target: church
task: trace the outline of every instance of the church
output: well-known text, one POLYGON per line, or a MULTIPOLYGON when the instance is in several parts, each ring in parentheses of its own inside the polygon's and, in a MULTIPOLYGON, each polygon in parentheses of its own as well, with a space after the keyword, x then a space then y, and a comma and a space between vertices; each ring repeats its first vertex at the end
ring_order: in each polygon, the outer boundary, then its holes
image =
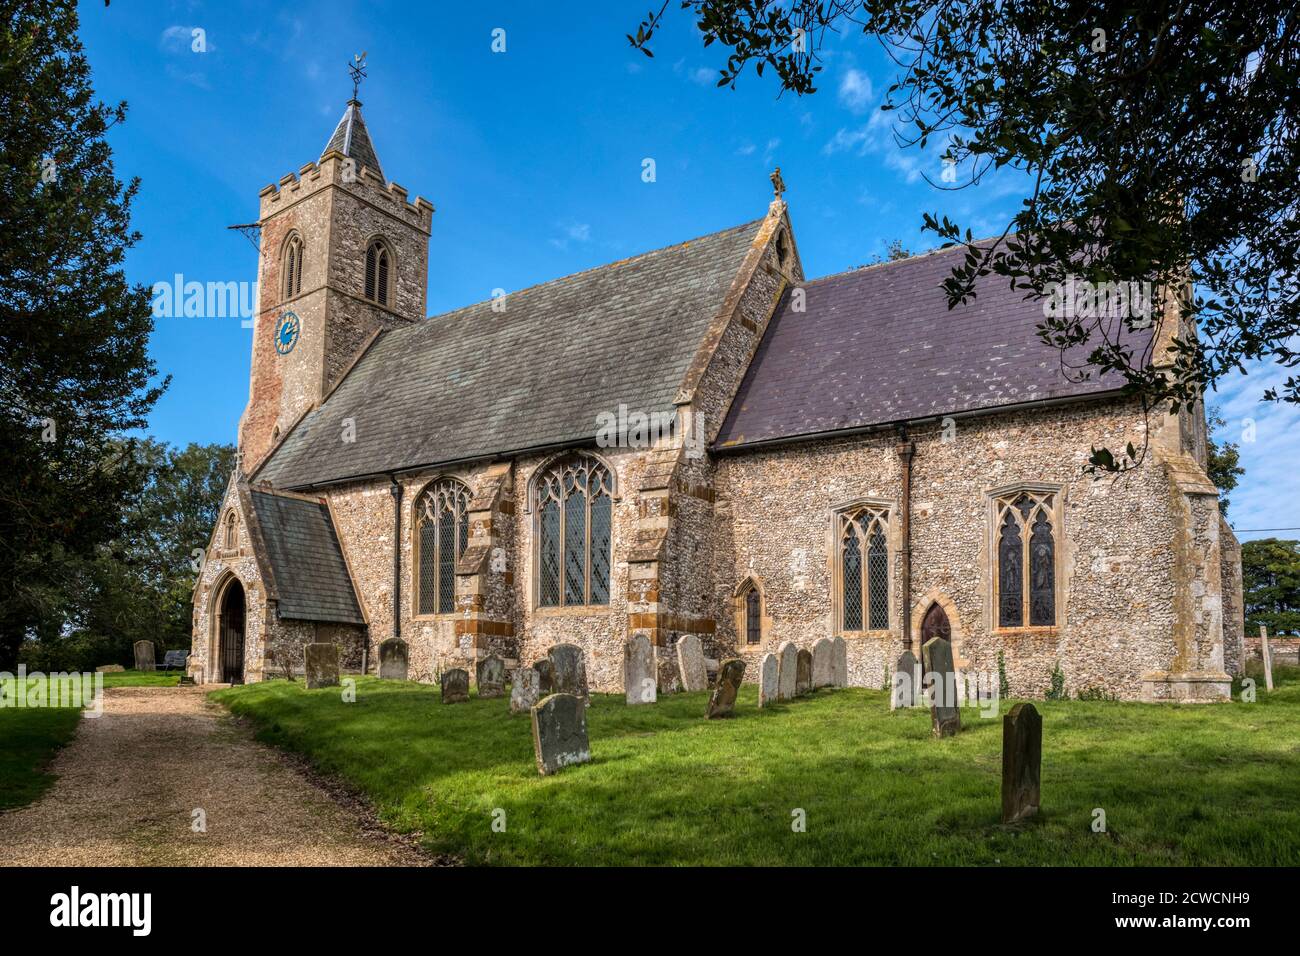
MULTIPOLYGON (((1208 474, 1204 409, 1146 412, 1111 376, 1073 376, 1034 332, 1044 309, 990 276, 969 304, 949 310, 940 285, 964 251, 938 251, 814 279, 806 279, 779 170, 773 199, 751 221, 429 318, 425 313, 433 205, 386 179, 355 95, 319 158, 260 190, 258 283, 248 403, 238 426, 239 469, 231 478, 194 592, 191 673, 199 683, 264 681, 302 664, 304 643, 336 642, 346 669, 376 673, 378 643, 395 637, 407 642, 412 678, 426 682, 492 653, 525 667, 562 641, 582 646, 593 690, 620 691, 625 642, 643 632, 656 649, 662 690, 675 689, 674 642, 695 634, 710 658, 743 657, 752 682, 762 655, 785 643, 844 637, 851 686, 883 688, 900 654, 937 635, 949 638, 959 670, 1004 676, 1013 696, 1042 697, 1059 669, 1067 690, 1131 700, 1226 700, 1243 658, 1240 553, 1208 474), (1098 481, 1083 472, 1092 447, 1146 447, 1139 468, 1098 481)), ((1161 299, 1155 354, 1180 322, 1175 295, 1161 299)))

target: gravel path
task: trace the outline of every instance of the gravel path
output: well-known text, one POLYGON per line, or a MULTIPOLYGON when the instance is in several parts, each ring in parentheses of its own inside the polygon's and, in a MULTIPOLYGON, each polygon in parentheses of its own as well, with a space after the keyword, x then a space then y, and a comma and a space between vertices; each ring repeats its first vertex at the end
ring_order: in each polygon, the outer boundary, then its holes
POLYGON ((57 756, 52 767, 59 779, 35 805, 0 814, 0 865, 140 866, 213 865, 420 865, 429 862, 409 844, 389 835, 355 802, 337 799, 276 751, 254 741, 198 688, 107 688, 103 717, 82 720, 74 740, 57 756), (206 812, 206 834, 192 831, 194 810, 206 812))

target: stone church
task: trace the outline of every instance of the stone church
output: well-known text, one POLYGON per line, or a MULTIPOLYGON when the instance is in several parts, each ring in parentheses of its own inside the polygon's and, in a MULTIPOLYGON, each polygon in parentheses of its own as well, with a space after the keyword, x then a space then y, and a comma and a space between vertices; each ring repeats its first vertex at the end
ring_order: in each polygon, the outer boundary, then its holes
MULTIPOLYGON (((961 251, 936 252, 807 280, 778 171, 775 198, 755 220, 428 318, 425 286, 434 206, 387 179, 354 96, 319 159, 260 191, 259 287, 248 404, 238 426, 239 458, 194 592, 192 673, 201 682, 261 681, 301 663, 304 643, 337 642, 346 667, 374 673, 379 642, 396 635, 408 643, 413 678, 426 681, 494 652, 513 666, 532 663, 559 641, 581 645, 594 689, 620 690, 625 641, 643 631, 657 648, 663 688, 674 685, 673 642, 696 634, 710 657, 742 656, 754 681, 760 656, 782 643, 844 637, 851 685, 882 688, 900 653, 937 634, 950 638, 959 669, 1006 675, 1013 695, 1042 696, 1059 665, 1069 691, 1099 691, 1126 699, 1223 700, 1243 657, 1240 553, 1208 476, 1204 411, 1148 414, 1111 379, 1064 374, 1059 354, 1034 335, 1043 308, 990 278, 971 304, 950 311, 939 286, 961 251), (1148 446, 1140 467, 1118 479, 1094 480, 1082 472, 1092 446, 1148 446)), ((1170 295, 1156 336, 1180 321, 1170 295)))

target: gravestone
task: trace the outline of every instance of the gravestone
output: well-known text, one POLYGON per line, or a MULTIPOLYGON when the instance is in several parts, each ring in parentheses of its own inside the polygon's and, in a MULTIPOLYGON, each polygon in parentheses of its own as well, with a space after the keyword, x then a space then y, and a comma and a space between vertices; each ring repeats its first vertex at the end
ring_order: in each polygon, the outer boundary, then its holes
POLYGON ((1259 627, 1261 643, 1261 652, 1265 678, 1266 688, 1270 692, 1274 689, 1273 680, 1272 655, 1266 625, 1260 623, 1259 627))
POLYGON ((803 696, 811 692, 813 686, 812 681, 812 671, 813 661, 811 651, 801 648, 797 651, 796 668, 796 681, 795 692, 796 696, 803 696))
POLYGON ((510 713, 515 714, 527 713, 538 703, 542 696, 540 688, 540 673, 534 666, 517 668, 513 675, 510 702, 510 713))
POLYGON ((833 639, 833 653, 832 657, 833 673, 833 687, 848 688, 847 641, 842 637, 838 636, 833 639))
POLYGON ((655 703, 657 699, 657 676, 653 647, 647 635, 643 633, 636 633, 625 645, 623 678, 627 706, 655 703))
POLYGON ((378 676, 383 679, 404 681, 408 679, 409 661, 409 644, 400 638, 391 637, 378 644, 379 671, 378 676))
POLYGON ((762 708, 779 699, 779 661, 777 655, 772 653, 763 654, 760 664, 759 697, 759 707, 762 708))
POLYGON ((683 688, 686 692, 708 690, 708 676, 701 642, 695 635, 683 635, 677 642, 676 649, 679 673, 683 688))
POLYGON ((312 643, 304 645, 304 672, 306 688, 310 690, 327 687, 339 686, 340 680, 338 653, 338 646, 333 643, 312 643))
POLYGON ((153 642, 142 640, 133 644, 134 658, 134 669, 138 671, 155 671, 155 648, 153 642))
POLYGON ((1039 811, 1042 737, 1042 719, 1032 704, 1019 702, 1004 716, 1002 774, 1002 824, 1012 824, 1036 815, 1039 811))
POLYGON ((493 654, 478 661, 476 668, 476 680, 479 699, 501 698, 505 692, 505 668, 504 661, 498 656, 493 654))
POLYGON ((951 644, 939 636, 923 644, 924 683, 930 704, 934 734, 941 738, 957 734, 961 727, 959 710, 956 698, 956 675, 953 663, 951 644))
POLYGON ((920 684, 918 662, 909 648, 898 659, 891 680, 891 693, 890 710, 915 707, 920 684))
POLYGON ((796 696, 797 682, 797 672, 798 648, 792 643, 787 641, 781 645, 779 650, 778 667, 778 700, 791 700, 796 696))
POLYGON ((834 683, 834 666, 833 662, 834 646, 832 641, 828 638, 823 637, 814 642, 812 650, 812 688, 832 687, 834 683))
POLYGON ((532 669, 537 672, 539 680, 539 692, 542 696, 546 696, 553 692, 554 684, 554 668, 549 658, 542 658, 532 664, 532 669))
POLYGON ((469 674, 465 669, 455 668, 443 672, 441 676, 441 695, 443 704, 462 702, 467 702, 469 698, 469 674))
POLYGON ((575 644, 561 643, 552 646, 548 651, 548 658, 552 666, 552 692, 556 694, 570 694, 580 698, 589 705, 589 696, 585 666, 585 659, 583 650, 575 644))
POLYGON ((100 673, 117 673, 124 672, 125 668, 121 665, 117 664, 112 664, 108 665, 97 666, 96 671, 100 673))
POLYGON ((706 711, 706 718, 711 719, 732 716, 737 694, 743 679, 746 666, 744 660, 737 658, 723 660, 719 666, 717 682, 710 696, 706 711))
POLYGON ((558 693, 547 697, 531 709, 532 730, 537 765, 540 775, 550 775, 569 765, 588 762, 591 758, 585 718, 586 705, 582 699, 572 694, 558 693))

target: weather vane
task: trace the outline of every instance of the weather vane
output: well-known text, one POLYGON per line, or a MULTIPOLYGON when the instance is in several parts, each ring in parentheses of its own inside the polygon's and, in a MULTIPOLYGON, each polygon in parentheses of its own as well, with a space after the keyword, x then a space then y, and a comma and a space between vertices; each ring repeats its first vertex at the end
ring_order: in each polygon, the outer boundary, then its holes
POLYGON ((353 90, 352 99, 356 101, 360 82, 365 79, 367 75, 365 65, 367 51, 363 51, 359 54, 355 54, 352 62, 347 65, 353 82, 353 90))

